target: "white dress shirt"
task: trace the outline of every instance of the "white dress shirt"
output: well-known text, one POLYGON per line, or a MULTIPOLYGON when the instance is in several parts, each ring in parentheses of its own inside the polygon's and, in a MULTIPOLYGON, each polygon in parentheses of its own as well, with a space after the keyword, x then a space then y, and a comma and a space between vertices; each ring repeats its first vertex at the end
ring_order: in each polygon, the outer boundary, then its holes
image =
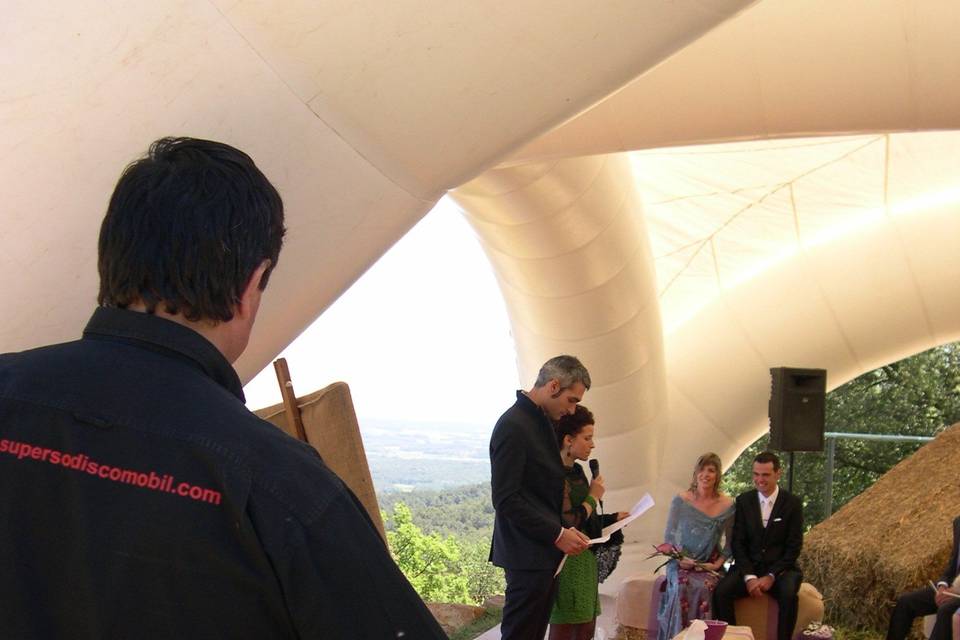
MULTIPOLYGON (((765 497, 762 492, 758 491, 758 497, 763 527, 766 528, 769 522, 771 514, 779 493, 779 486, 777 485, 772 493, 769 497, 765 497)), ((744 575, 744 581, 747 582, 758 577, 752 574, 744 575)), ((772 573, 767 575, 769 575, 775 579, 772 573)))
POLYGON ((769 497, 765 497, 762 493, 758 491, 758 495, 762 520, 764 528, 768 525, 771 513, 779 493, 779 487, 776 485, 774 492, 769 497))

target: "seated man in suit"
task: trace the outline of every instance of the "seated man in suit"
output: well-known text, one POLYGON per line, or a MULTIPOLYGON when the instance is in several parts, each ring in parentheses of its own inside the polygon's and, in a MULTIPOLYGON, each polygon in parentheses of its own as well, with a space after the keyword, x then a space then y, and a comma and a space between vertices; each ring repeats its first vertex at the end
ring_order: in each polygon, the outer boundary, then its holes
POLYGON ((954 613, 960 606, 960 597, 953 596, 950 588, 958 573, 958 546, 960 546, 960 516, 953 521, 953 533, 952 554, 936 586, 936 591, 929 586, 905 593, 899 596, 892 614, 887 634, 887 640, 904 640, 909 632, 914 618, 936 613, 936 621, 929 640, 950 640, 952 636, 951 619, 954 613))
POLYGON ((733 567, 717 586, 714 595, 713 611, 717 619, 735 624, 734 600, 747 595, 758 598, 767 592, 778 601, 777 639, 784 640, 791 638, 796 621, 798 606, 798 592, 803 578, 797 563, 803 540, 803 524, 802 503, 799 498, 778 487, 781 470, 779 457, 766 451, 755 456, 753 466, 753 481, 756 488, 738 496, 731 544, 734 560, 733 567))

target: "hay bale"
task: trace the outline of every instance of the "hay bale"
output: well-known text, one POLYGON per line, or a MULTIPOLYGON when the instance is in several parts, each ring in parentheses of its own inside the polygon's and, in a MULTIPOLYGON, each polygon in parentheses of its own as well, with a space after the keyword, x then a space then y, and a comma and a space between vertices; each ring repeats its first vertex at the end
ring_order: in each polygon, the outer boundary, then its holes
POLYGON ((648 631, 645 629, 640 629, 633 627, 626 626, 618 624, 613 640, 648 640, 648 631))
POLYGON ((952 520, 960 514, 960 486, 954 465, 960 446, 960 426, 959 422, 894 467, 873 485, 829 518, 811 529, 806 535, 800 560, 805 580, 817 586, 824 595, 827 620, 832 624, 885 632, 897 594, 924 586, 928 580, 939 577, 951 554, 952 520))

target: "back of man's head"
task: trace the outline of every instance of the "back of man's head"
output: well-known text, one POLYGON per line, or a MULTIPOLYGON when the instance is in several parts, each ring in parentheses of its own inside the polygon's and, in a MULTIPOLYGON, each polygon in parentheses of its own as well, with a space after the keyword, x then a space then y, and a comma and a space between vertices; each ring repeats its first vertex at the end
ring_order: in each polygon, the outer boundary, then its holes
POLYGON ((277 263, 284 235, 283 204, 278 192, 246 154, 224 143, 188 138, 163 138, 153 143, 145 157, 130 164, 119 178, 100 230, 98 267, 100 276, 99 305, 122 308, 140 304, 151 314, 160 306, 168 314, 178 314, 191 321, 227 322, 233 318, 233 310, 255 270, 267 259, 270 263, 257 286, 265 289, 271 270, 277 263))
POLYGON ((561 355, 552 358, 542 365, 535 383, 534 387, 545 387, 551 380, 555 379, 559 381, 561 390, 566 389, 579 382, 584 385, 585 389, 589 390, 591 385, 590 375, 586 368, 576 357, 568 355, 561 355))

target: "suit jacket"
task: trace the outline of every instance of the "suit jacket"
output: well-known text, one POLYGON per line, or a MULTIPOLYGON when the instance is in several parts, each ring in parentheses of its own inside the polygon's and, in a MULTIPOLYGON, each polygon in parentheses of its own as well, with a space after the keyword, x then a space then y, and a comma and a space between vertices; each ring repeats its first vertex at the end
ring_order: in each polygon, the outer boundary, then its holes
POLYGON ((517 570, 540 570, 555 569, 563 555, 553 544, 561 529, 561 517, 565 471, 552 425, 540 408, 518 390, 516 403, 501 416, 492 433, 490 447, 492 500, 495 511, 494 528, 490 559, 496 566, 517 570))
POLYGON ((958 573, 958 547, 960 547, 960 516, 953 521, 953 533, 952 554, 938 582, 944 582, 950 585, 956 577, 958 573))
POLYGON ((802 501, 781 487, 767 526, 763 527, 757 489, 750 490, 737 497, 732 545, 735 567, 743 575, 751 574, 761 576, 771 573, 775 576, 786 570, 798 570, 797 561, 803 543, 803 522, 802 501))

